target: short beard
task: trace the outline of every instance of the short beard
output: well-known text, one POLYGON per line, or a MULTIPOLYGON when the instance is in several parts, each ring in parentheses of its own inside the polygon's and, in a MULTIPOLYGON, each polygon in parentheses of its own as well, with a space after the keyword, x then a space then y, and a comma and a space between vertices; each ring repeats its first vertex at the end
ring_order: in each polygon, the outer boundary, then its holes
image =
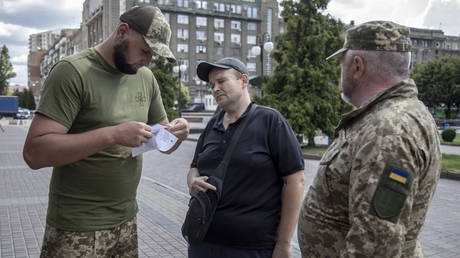
POLYGON ((120 72, 127 74, 136 74, 137 70, 133 69, 132 65, 127 63, 125 53, 126 53, 129 46, 129 43, 126 39, 119 44, 115 45, 113 55, 115 65, 120 72))

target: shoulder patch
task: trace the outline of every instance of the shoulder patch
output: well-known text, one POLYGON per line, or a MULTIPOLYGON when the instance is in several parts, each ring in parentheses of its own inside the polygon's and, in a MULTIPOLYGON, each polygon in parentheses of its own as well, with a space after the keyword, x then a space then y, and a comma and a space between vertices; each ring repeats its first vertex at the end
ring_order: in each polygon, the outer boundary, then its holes
POLYGON ((370 204, 369 213, 376 216, 381 219, 396 223, 398 220, 406 200, 410 193, 411 187, 413 180, 413 174, 407 170, 403 170, 394 166, 387 164, 380 178, 370 204))

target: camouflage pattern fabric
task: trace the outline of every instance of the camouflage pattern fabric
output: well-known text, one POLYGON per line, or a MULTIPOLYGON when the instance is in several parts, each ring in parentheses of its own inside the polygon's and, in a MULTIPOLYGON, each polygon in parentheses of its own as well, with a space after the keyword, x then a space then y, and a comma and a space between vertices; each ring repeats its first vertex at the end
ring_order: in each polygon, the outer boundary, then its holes
POLYGON ((128 221, 113 229, 88 232, 77 232, 65 231, 52 227, 47 223, 40 258, 57 257, 130 257, 138 257, 138 242, 136 216, 132 220, 128 221))
POLYGON ((124 22, 130 25, 131 27, 142 35, 147 43, 155 53, 166 58, 173 63, 176 60, 172 52, 169 48, 171 33, 170 25, 169 24, 159 8, 155 6, 147 5, 140 6, 136 6, 127 11, 120 16, 120 21, 124 22))
POLYGON ((440 175, 441 163, 440 143, 437 128, 431 115, 423 104, 417 98, 418 91, 413 81, 409 79, 401 82, 371 99, 361 107, 343 116, 336 130, 336 138, 322 158, 317 175, 303 202, 298 225, 298 238, 303 257, 424 257, 421 246, 417 239, 423 225, 428 207, 433 195, 440 175))
POLYGON ((340 57, 340 55, 349 49, 356 50, 379 51, 388 51, 409 52, 411 49, 411 43, 409 34, 410 32, 409 28, 389 21, 370 21, 351 28, 345 32, 345 40, 343 48, 326 58, 327 60, 334 57, 340 57))

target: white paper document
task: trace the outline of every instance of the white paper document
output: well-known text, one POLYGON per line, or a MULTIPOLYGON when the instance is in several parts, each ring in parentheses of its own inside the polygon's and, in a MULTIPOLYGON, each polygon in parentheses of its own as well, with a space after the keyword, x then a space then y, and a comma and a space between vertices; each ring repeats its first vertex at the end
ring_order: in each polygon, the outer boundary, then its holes
POLYGON ((132 149, 132 156, 134 157, 144 152, 157 149, 161 151, 165 152, 171 149, 177 142, 178 138, 165 129, 167 126, 156 124, 151 127, 152 137, 148 142, 144 143, 140 146, 132 149))

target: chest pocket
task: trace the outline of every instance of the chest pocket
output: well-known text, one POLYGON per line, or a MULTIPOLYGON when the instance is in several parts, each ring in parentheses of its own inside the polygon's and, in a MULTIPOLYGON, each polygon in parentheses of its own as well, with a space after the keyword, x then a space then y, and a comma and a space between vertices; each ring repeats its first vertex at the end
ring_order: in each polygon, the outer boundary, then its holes
POLYGON ((321 187, 324 194, 328 197, 333 197, 332 199, 335 203, 338 198, 342 198, 346 196, 348 186, 347 182, 347 178, 344 174, 346 173, 346 166, 344 160, 341 158, 344 153, 344 148, 347 144, 345 138, 339 138, 330 146, 328 150, 324 155, 319 164, 318 174, 317 178, 321 180, 321 182, 318 182, 321 187))

